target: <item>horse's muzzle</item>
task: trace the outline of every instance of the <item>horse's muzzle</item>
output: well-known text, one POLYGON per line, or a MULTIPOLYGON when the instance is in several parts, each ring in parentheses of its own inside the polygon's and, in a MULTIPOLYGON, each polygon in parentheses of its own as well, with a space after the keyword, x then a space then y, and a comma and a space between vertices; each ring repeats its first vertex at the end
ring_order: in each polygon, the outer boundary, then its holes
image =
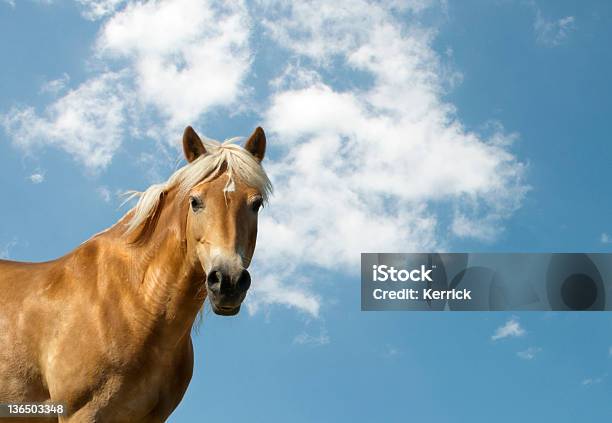
POLYGON ((207 275, 206 283, 208 296, 210 302, 213 310, 217 314, 227 316, 235 315, 239 312, 241 303, 242 303, 251 284, 251 278, 249 273, 246 269, 242 269, 234 275, 228 273, 219 268, 213 268, 207 275))

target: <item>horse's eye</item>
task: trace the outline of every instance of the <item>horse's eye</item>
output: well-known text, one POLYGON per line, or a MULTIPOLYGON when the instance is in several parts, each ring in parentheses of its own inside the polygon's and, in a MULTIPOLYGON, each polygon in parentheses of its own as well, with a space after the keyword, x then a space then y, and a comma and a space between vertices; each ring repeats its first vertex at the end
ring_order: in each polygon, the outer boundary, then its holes
POLYGON ((252 210, 257 213, 262 206, 263 204, 263 199, 260 197, 259 197, 253 201, 251 205, 252 210))
POLYGON ((190 196, 189 200, 191 208, 195 213, 203 208, 203 202, 200 197, 194 196, 190 196))

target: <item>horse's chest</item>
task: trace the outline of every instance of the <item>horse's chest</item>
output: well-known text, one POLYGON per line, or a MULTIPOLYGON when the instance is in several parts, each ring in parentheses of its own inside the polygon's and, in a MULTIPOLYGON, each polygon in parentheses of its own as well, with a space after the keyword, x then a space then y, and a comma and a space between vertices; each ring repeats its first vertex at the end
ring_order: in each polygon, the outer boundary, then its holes
POLYGON ((122 384, 122 389, 119 389, 113 396, 108 407, 103 407, 99 415, 107 417, 104 421, 108 420, 119 421, 132 421, 136 422, 142 420, 146 421, 163 420, 171 411, 173 411, 163 404, 175 402, 175 393, 168 389, 168 385, 173 375, 168 372, 156 371, 155 373, 150 371, 143 374, 125 379, 122 384))
POLYGON ((165 420, 179 403, 191 378, 192 362, 189 361, 190 357, 179 357, 168 363, 160 363, 141 368, 124 376, 122 381, 123 387, 117 391, 113 400, 116 405, 107 408, 114 414, 113 419, 122 420, 129 415, 132 422, 140 420, 147 421, 165 420))
POLYGON ((100 421, 134 422, 143 421, 163 421, 177 406, 186 389, 191 377, 193 361, 191 344, 178 350, 175 354, 162 356, 153 351, 133 357, 129 356, 122 357, 121 362, 112 364, 105 360, 100 360, 88 370, 82 368, 80 376, 70 380, 80 380, 82 384, 72 386, 69 392, 64 392, 64 397, 70 409, 76 412, 77 417, 82 412, 92 413, 100 421))

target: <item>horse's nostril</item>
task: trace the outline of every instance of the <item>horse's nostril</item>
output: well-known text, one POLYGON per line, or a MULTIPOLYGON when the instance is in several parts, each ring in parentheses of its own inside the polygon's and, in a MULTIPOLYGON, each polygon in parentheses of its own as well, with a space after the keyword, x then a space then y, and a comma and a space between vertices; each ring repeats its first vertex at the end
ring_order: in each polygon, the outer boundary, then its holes
POLYGON ((242 291, 244 292, 248 290, 251 284, 251 278, 249 272, 246 270, 242 270, 238 279, 236 283, 237 288, 242 291))
POLYGON ((211 287, 218 285, 222 282, 223 278, 223 274, 219 271, 212 271, 208 274, 207 278, 208 284, 211 287))

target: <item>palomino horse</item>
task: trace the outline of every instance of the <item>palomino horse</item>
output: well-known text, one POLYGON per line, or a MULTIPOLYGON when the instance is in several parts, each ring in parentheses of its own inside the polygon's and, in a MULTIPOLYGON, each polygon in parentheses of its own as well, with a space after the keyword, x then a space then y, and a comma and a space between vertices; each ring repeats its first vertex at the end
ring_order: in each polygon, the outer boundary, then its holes
POLYGON ((195 319, 207 297, 215 314, 228 316, 237 314, 251 283, 247 269, 255 249, 258 211, 271 192, 271 185, 260 163, 265 155, 266 139, 262 129, 258 127, 243 147, 230 143, 203 142, 190 126, 183 134, 183 148, 188 164, 176 171, 166 183, 152 186, 139 195, 138 204, 112 227, 93 237, 64 257, 46 263, 23 263, 0 260, 0 403, 64 403, 67 407, 67 415, 58 419, 64 422, 160 422, 166 420, 182 399, 192 376, 193 354, 191 331, 195 319))

